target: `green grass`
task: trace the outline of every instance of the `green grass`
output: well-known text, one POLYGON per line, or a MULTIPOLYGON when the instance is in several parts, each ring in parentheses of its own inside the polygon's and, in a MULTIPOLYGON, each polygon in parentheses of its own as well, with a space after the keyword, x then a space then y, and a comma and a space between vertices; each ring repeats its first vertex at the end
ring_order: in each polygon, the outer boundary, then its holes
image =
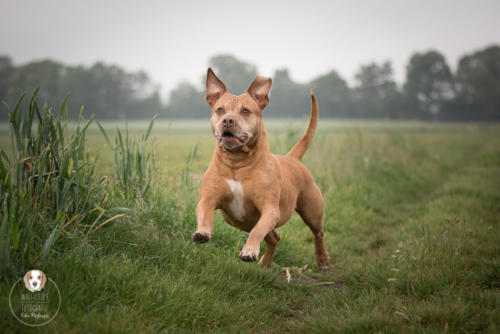
MULTIPOLYGON (((41 331, 71 333, 162 332, 336 332, 345 333, 378 332, 389 333, 498 332, 500 313, 500 125, 401 123, 382 122, 380 126, 365 122, 339 123, 321 120, 322 127, 303 160, 317 180, 325 199, 325 239, 333 264, 326 272, 315 267, 311 233, 296 214, 280 231, 282 238, 278 245, 274 268, 264 268, 237 259, 247 235, 229 226, 217 215, 213 237, 208 244, 195 244, 190 240, 196 226, 194 211, 200 178, 208 163, 215 144, 208 130, 195 127, 171 130, 160 125, 154 128, 155 185, 147 200, 122 201, 117 195, 110 199, 114 205, 129 206, 131 212, 88 235, 62 234, 41 268, 58 284, 63 300, 59 316, 41 331), (287 283, 286 268, 292 277, 287 283)), ((277 123, 270 126, 271 146, 275 152, 287 152, 307 123, 296 119, 280 129, 277 123)), ((86 135, 91 154, 100 152, 100 172, 111 179, 115 173, 113 151, 96 128, 86 135)), ((10 315, 7 296, 14 278, 5 278, 0 285, 0 325, 6 333, 38 331, 22 325, 10 315)), ((145 134, 148 123, 129 125, 137 133, 145 134)), ((2 133, 0 147, 9 147, 8 136, 2 133)), ((103 124, 112 139, 112 126, 103 124)))

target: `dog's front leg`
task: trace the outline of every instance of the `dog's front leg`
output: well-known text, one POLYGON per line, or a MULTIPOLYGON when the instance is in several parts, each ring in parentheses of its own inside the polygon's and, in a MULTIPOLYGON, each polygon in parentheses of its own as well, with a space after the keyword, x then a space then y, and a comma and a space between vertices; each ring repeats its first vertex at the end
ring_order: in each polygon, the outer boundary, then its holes
POLYGON ((263 209, 259 220, 255 226, 250 232, 249 236, 245 245, 240 253, 239 258, 244 261, 256 261, 258 257, 260 250, 260 245, 264 238, 268 233, 274 229, 279 220, 280 216, 279 208, 276 206, 270 206, 263 209))
POLYGON ((214 212, 216 208, 215 202, 206 198, 201 198, 197 206, 196 212, 197 224, 197 228, 196 232, 192 236, 193 241, 200 243, 204 243, 208 241, 213 234, 212 229, 214 218, 214 212))

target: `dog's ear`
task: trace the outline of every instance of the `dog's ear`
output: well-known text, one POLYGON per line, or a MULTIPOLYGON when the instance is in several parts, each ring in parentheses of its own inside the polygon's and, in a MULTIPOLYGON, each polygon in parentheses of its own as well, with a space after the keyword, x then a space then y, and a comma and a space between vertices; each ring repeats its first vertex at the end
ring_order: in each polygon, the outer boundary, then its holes
POLYGON ((29 288, 29 277, 31 270, 27 272, 26 273, 23 278, 26 288, 29 288))
POLYGON ((262 110, 269 102, 268 94, 272 86, 272 82, 271 78, 264 77, 260 76, 257 76, 247 89, 246 91, 259 105, 262 110))
POLYGON ((206 99, 211 108, 215 103, 223 94, 227 92, 227 89, 223 82, 216 76, 211 68, 208 68, 206 82, 206 99))
POLYGON ((45 274, 43 271, 40 271, 42 276, 41 288, 43 289, 45 286, 47 279, 46 275, 45 274))

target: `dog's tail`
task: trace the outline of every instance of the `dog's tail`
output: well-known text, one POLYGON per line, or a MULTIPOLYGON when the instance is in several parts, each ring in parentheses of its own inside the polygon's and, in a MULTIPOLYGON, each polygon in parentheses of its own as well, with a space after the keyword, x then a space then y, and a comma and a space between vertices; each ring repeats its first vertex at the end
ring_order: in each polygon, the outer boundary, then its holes
POLYGON ((318 120, 319 110, 318 104, 315 96, 312 90, 310 94, 311 102, 311 111, 309 123, 306 133, 304 135, 287 154, 289 156, 294 157, 300 160, 303 156, 307 150, 315 134, 316 129, 318 120))

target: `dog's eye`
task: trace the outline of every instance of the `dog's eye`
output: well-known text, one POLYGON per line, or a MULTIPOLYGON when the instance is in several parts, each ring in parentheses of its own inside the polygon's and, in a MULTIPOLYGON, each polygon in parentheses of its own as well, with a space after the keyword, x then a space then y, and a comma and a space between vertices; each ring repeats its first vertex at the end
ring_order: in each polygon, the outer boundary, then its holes
POLYGON ((242 110, 242 113, 247 114, 251 113, 250 112, 249 110, 245 108, 245 109, 242 110))
POLYGON ((223 109, 221 108, 219 108, 215 111, 219 114, 221 114, 223 111, 223 109))

